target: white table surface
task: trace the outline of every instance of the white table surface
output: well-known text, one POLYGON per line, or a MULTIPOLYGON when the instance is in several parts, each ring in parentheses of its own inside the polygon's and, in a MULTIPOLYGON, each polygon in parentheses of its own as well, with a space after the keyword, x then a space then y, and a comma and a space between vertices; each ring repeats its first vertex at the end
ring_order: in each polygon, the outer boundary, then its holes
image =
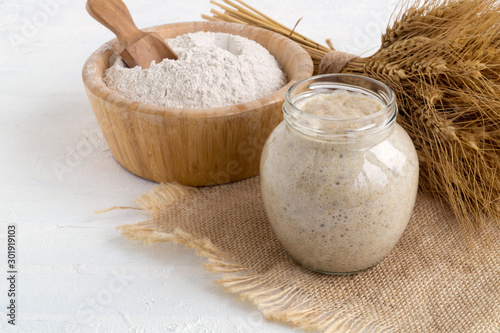
MULTIPOLYGON (((114 229, 117 225, 142 221, 147 217, 144 212, 131 210, 95 215, 93 211, 117 205, 133 205, 133 200, 156 184, 134 176, 121 167, 114 159, 101 133, 83 88, 80 71, 87 57, 113 35, 86 14, 84 0, 1 0, 0 5, 0 230, 0 259, 3 275, 7 275, 6 237, 8 224, 17 224, 17 326, 8 325, 6 314, 8 288, 6 278, 0 278, 0 332, 296 332, 286 325, 267 322, 250 304, 236 300, 236 295, 227 293, 220 287, 211 282, 219 276, 201 269, 205 260, 179 245, 166 243, 149 246, 126 240, 114 229)), ((247 0, 253 5, 286 25, 293 26, 300 17, 304 17, 297 30, 320 43, 330 36, 337 49, 357 54, 371 53, 378 47, 381 34, 397 1, 341 0, 273 1, 247 0)), ((209 13, 211 6, 208 0, 163 1, 157 0, 127 0, 127 4, 138 26, 143 27, 173 22, 201 20, 200 13, 209 13)))

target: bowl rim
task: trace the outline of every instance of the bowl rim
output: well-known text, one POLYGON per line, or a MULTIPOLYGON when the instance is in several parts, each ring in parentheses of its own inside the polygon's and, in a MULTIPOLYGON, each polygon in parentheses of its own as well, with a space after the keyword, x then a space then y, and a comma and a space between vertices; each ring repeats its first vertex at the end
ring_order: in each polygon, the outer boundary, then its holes
POLYGON ((286 91, 297 81, 310 77, 313 73, 313 63, 309 54, 296 42, 278 33, 254 26, 234 23, 209 21, 193 21, 186 22, 171 23, 149 27, 142 30, 151 32, 163 29, 173 28, 178 26, 189 25, 193 28, 201 29, 195 31, 213 31, 213 30, 200 28, 208 26, 212 28, 223 27, 229 28, 231 32, 223 32, 236 34, 238 32, 247 31, 250 36, 253 32, 260 35, 266 34, 275 39, 277 43, 283 43, 291 48, 291 52, 298 63, 296 72, 292 78, 288 78, 288 83, 278 90, 259 99, 239 104, 220 107, 199 109, 162 107, 135 101, 123 96, 109 88, 104 82, 102 77, 97 69, 97 62, 102 61, 109 61, 118 40, 115 38, 105 43, 90 55, 82 68, 82 77, 86 89, 99 98, 118 106, 136 112, 167 117, 177 117, 181 116, 194 117, 211 117, 239 115, 259 107, 264 107, 283 102, 286 91))

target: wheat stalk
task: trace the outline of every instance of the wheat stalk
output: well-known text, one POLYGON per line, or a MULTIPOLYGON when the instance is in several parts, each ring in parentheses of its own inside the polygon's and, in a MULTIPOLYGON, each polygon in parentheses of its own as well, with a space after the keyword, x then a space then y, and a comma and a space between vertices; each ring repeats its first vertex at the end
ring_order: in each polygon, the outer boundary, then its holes
MULTIPOLYGON (((494 0, 425 0, 420 2, 407 3, 383 36, 381 48, 372 56, 365 58, 356 58, 348 63, 341 72, 370 76, 387 83, 396 93, 400 107, 399 122, 410 135, 417 149, 420 165, 420 186, 422 190, 448 203, 457 217, 463 230, 469 234, 484 226, 486 220, 493 219, 500 227, 500 4, 494 0)), ((205 19, 251 24, 283 34, 298 42, 310 53, 316 68, 325 54, 332 49, 321 45, 273 20, 240 0, 223 0, 228 6, 211 1, 225 12, 212 11, 213 17, 202 15, 205 19)))
POLYGON ((330 51, 331 49, 316 42, 283 25, 244 2, 240 0, 231 1, 229 0, 222 0, 226 5, 220 3, 212 0, 211 3, 224 10, 224 12, 222 12, 212 9, 211 12, 213 16, 202 14, 202 18, 213 21, 219 21, 253 25, 259 27, 282 34, 299 43, 310 54, 314 64, 316 73, 320 62, 324 55, 330 51))

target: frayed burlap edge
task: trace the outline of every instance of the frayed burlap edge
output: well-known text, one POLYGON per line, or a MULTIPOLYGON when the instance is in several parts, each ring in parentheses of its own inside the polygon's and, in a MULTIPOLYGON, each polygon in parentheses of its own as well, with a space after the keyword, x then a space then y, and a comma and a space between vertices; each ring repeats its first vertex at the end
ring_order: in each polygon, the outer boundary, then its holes
MULTIPOLYGON (((152 228, 163 210, 189 196, 198 193, 199 189, 176 184, 161 184, 136 200, 136 204, 143 210, 147 211, 152 219, 133 225, 121 225, 117 227, 127 239, 141 241, 146 244, 151 244, 169 241, 179 243, 196 250, 197 255, 207 258, 209 262, 204 265, 204 269, 216 273, 222 273, 222 277, 214 282, 232 293, 239 295, 238 300, 250 300, 269 321, 281 321, 306 330, 315 330, 326 333, 341 332, 393 332, 393 330, 372 319, 340 309, 325 313, 315 308, 314 302, 301 288, 288 285, 286 281, 278 282, 235 262, 230 256, 216 248, 209 239, 199 239, 180 229, 176 229, 169 233, 159 232, 152 228)), ((115 207, 121 209, 127 207, 115 207)))

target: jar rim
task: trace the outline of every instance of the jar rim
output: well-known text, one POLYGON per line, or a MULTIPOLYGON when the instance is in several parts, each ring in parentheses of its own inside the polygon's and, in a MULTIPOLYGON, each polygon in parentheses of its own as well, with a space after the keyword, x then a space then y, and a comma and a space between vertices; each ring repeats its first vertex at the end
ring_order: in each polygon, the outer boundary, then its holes
POLYGON ((382 82, 365 76, 339 73, 340 74, 329 74, 317 75, 297 82, 287 90, 283 107, 285 121, 294 129, 304 134, 328 141, 360 141, 366 137, 385 132, 395 123, 398 111, 395 94, 389 86, 382 82), (338 89, 342 89, 362 94, 376 99, 384 105, 382 109, 367 115, 349 118, 336 118, 316 115, 303 111, 296 106, 296 100, 305 99, 314 94, 338 89), (294 97, 293 93, 299 88, 302 89, 294 97))
POLYGON ((298 81, 291 86, 285 93, 285 102, 288 102, 292 108, 300 114, 314 118, 322 120, 333 120, 341 122, 346 121, 346 122, 361 118, 366 119, 376 117, 386 112, 388 108, 392 107, 396 102, 395 94, 389 86, 382 82, 369 77, 358 75, 352 74, 337 73, 333 74, 324 74, 312 76, 308 78, 298 81), (300 85, 306 82, 311 81, 329 77, 352 77, 361 78, 372 83, 380 86, 386 89, 389 93, 389 101, 384 108, 376 112, 366 115, 360 117, 350 118, 336 118, 320 116, 305 112, 296 107, 290 96, 292 91, 300 85))

